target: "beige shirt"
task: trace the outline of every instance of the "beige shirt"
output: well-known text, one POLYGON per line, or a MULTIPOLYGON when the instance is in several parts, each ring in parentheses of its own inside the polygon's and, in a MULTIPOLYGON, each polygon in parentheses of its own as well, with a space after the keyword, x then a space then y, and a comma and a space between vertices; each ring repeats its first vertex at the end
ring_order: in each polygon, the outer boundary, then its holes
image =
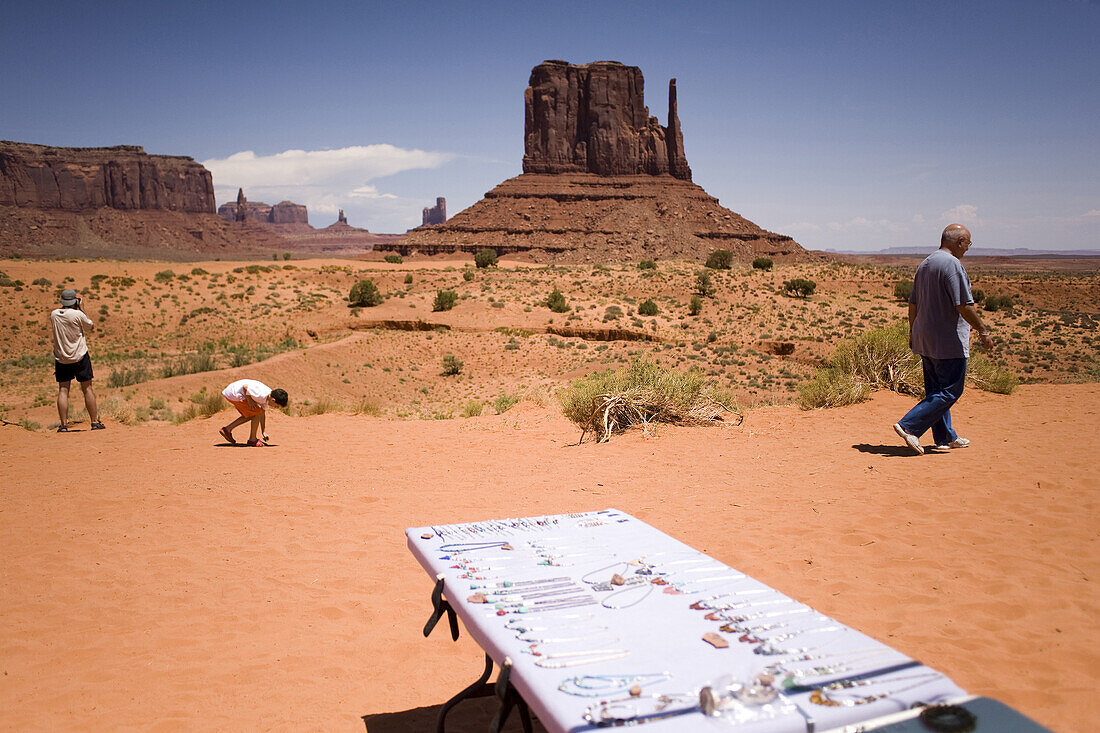
POLYGON ((68 364, 75 363, 81 360, 88 350, 84 332, 84 328, 93 328, 93 322, 81 310, 66 307, 57 309, 51 312, 50 317, 53 352, 56 360, 61 363, 68 364))

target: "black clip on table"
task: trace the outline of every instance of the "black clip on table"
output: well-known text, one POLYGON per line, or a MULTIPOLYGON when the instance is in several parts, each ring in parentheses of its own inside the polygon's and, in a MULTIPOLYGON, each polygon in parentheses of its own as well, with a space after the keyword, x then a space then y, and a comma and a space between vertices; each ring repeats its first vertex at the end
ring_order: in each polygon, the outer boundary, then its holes
MULTIPOLYGON (((511 660, 506 658, 501 666, 501 671, 495 684, 488 684, 494 663, 491 657, 486 653, 484 670, 477 680, 444 703, 437 718, 436 733, 445 733, 445 719, 450 710, 460 702, 467 699, 496 695, 500 702, 500 706, 489 727, 490 733, 499 733, 510 714, 513 707, 518 708, 524 733, 532 733, 532 723, 528 706, 510 682, 511 660)), ((444 579, 440 575, 432 592, 433 611, 423 631, 425 637, 429 636, 445 613, 448 619, 452 640, 457 641, 459 634, 458 620, 453 607, 443 595, 444 579)))

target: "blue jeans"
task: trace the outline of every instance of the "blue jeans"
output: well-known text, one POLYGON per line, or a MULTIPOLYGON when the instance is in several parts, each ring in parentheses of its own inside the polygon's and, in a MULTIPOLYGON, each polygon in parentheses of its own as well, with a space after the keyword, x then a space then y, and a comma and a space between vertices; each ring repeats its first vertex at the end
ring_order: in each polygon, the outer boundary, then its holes
POLYGON ((935 445, 945 445, 957 439, 957 435, 951 426, 950 409, 963 394, 967 363, 967 358, 951 359, 937 359, 921 356, 926 394, 924 399, 911 409, 898 423, 906 432, 919 437, 931 427, 935 445))

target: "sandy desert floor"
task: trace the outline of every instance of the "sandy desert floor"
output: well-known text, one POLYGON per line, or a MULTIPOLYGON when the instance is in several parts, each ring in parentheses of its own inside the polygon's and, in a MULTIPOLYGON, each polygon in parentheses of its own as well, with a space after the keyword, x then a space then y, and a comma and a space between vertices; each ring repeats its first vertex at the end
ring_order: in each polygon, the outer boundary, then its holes
MULTIPOLYGON (((1095 619, 1100 618, 1098 530, 1100 384, 1024 385, 1011 397, 970 390, 955 411, 956 426, 974 442, 968 449, 921 457, 906 454, 890 427, 911 400, 881 391, 868 403, 823 412, 773 406, 750 410, 740 428, 662 428, 654 438, 632 431, 605 444, 577 443, 578 431, 556 411, 524 401, 502 414, 462 420, 406 421, 333 413, 310 417, 272 416, 268 429, 277 447, 259 450, 219 446, 216 429, 226 417, 57 434, 0 426, 0 543, 3 608, 0 612, 0 705, 7 730, 88 729, 349 730, 412 733, 430 729, 438 706, 479 674, 482 656, 469 638, 421 637, 432 583, 404 546, 406 526, 616 507, 951 676, 963 689, 1002 700, 1058 732, 1092 729, 1100 655, 1095 619)), ((470 702, 453 716, 456 731, 485 729, 491 707, 470 702)))

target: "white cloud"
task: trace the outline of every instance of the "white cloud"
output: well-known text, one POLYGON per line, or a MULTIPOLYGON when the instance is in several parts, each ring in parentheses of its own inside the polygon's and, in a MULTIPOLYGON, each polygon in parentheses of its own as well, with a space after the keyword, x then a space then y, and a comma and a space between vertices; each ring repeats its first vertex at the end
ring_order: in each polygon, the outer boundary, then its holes
POLYGON ((941 214, 940 220, 949 223, 974 224, 980 224, 981 220, 977 214, 977 207, 969 204, 960 204, 941 214))
POLYGON ((1084 214, 1082 218, 1087 218, 1100 217, 1100 209, 1092 209, 1084 214))
MULTIPOLYGON (((260 156, 251 151, 242 151, 221 159, 213 158, 202 163, 212 173, 218 204, 235 200, 238 187, 243 189, 248 199, 272 204, 286 200, 305 205, 310 214, 328 214, 334 217, 338 210, 345 209, 351 223, 378 231, 401 231, 419 223, 419 212, 425 202, 418 199, 406 199, 380 190, 369 181, 405 171, 437 168, 454 159, 454 155, 447 153, 404 149, 388 144, 374 144, 329 150, 288 150, 274 155, 260 156)), ((323 226, 329 223, 311 218, 311 224, 323 226)))

